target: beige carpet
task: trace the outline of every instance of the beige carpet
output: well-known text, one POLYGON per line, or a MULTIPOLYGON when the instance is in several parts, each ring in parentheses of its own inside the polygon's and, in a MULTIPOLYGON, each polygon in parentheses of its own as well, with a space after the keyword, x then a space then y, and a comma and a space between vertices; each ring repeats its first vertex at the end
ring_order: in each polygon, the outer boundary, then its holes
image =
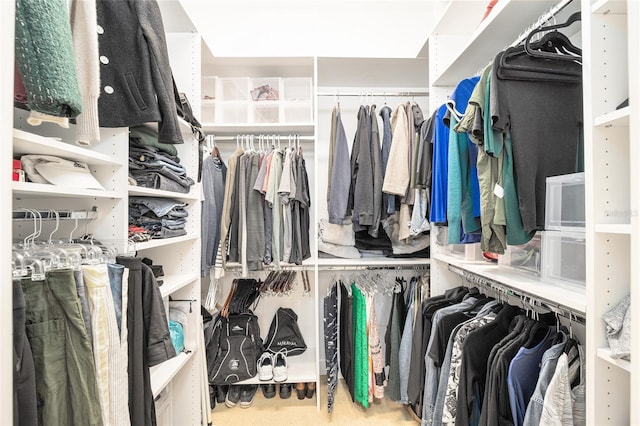
POLYGON ((342 379, 336 390, 335 401, 332 414, 327 413, 327 393, 326 382, 321 383, 321 412, 316 411, 316 398, 298 400, 294 388, 291 398, 285 400, 279 398, 278 393, 273 399, 265 399, 260 388, 251 407, 245 409, 238 406, 230 409, 223 404, 218 404, 212 413, 213 426, 230 426, 295 425, 305 426, 329 424, 336 425, 415 425, 420 423, 413 419, 404 406, 388 399, 377 400, 366 409, 352 402, 347 387, 342 379))

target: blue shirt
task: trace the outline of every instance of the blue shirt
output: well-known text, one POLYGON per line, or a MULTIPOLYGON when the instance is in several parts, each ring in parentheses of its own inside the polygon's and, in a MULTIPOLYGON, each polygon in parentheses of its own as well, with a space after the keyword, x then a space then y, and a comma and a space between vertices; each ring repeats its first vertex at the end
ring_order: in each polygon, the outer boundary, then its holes
POLYGON ((443 120, 447 110, 444 104, 438 108, 435 116, 432 165, 432 179, 431 198, 432 202, 430 216, 430 222, 436 224, 445 224, 447 221, 447 196, 448 162, 449 129, 445 124, 443 120))

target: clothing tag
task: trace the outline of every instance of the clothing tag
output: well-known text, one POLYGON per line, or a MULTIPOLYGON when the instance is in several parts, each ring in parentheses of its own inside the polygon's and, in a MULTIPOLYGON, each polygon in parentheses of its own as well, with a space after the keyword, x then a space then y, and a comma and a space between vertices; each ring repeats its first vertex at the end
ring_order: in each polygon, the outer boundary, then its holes
POLYGON ((497 183, 496 183, 493 191, 496 196, 501 199, 504 197, 504 189, 497 183))

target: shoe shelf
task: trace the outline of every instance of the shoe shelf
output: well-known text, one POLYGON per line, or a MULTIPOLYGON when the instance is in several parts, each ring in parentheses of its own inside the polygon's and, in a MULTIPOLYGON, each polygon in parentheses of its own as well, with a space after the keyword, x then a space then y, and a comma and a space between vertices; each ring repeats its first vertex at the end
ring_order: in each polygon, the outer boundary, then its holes
MULTIPOLYGON (((316 370, 316 358, 316 349, 312 347, 308 347, 305 352, 299 355, 287 357, 288 366, 287 379, 283 382, 277 382, 280 383, 287 383, 316 382, 315 372, 316 370)), ((260 384, 277 383, 273 380, 261 381, 256 374, 255 378, 248 379, 235 384, 260 384)))

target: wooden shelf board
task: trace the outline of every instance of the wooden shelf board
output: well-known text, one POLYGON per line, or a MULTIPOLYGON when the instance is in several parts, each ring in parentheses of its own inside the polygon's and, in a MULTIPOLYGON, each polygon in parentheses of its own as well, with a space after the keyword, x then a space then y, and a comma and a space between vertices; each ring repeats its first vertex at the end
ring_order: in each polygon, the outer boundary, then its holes
POLYGON ((181 352, 175 357, 155 366, 150 368, 151 382, 151 387, 154 397, 158 395, 193 356, 194 352, 184 353, 186 352, 181 352))
POLYGON ((595 224, 595 232, 599 233, 622 234, 631 235, 632 231, 632 226, 629 224, 595 224))
POLYGON ((199 279, 199 275, 197 274, 171 274, 158 278, 163 280, 163 284, 159 287, 162 297, 166 297, 183 288, 193 282, 199 279))
POLYGON ((122 194, 114 191, 109 191, 66 187, 49 184, 44 184, 28 182, 19 182, 13 181, 12 184, 13 195, 22 198, 32 198, 45 196, 49 197, 53 196, 57 196, 77 198, 91 197, 98 198, 107 198, 118 199, 123 198, 122 194))
POLYGON ((630 373, 632 368, 631 362, 626 360, 620 359, 615 359, 611 357, 611 349, 607 347, 603 348, 597 348, 597 357, 630 373))
POLYGON ((594 123, 595 127, 629 127, 629 121, 631 112, 631 108, 629 106, 613 111, 602 115, 595 118, 594 123))
POLYGON ((56 138, 42 136, 32 133, 17 129, 13 129, 13 154, 15 158, 20 155, 31 154, 50 155, 85 163, 95 166, 99 165, 118 166, 122 165, 120 161, 116 158, 105 154, 70 143, 61 141, 56 138))
POLYGON ((483 261, 468 261, 460 258, 442 254, 436 254, 433 258, 438 261, 441 261, 500 283, 508 287, 537 296, 546 300, 572 309, 577 312, 584 314, 586 310, 586 295, 584 290, 574 286, 566 285, 566 286, 556 283, 546 282, 541 278, 516 271, 483 261))
POLYGON ((135 243, 130 244, 131 249, 136 251, 171 245, 187 241, 195 240, 200 237, 197 235, 185 235, 183 236, 170 238, 158 239, 153 239, 147 242, 135 243))
MULTIPOLYGON (((304 353, 295 356, 287 357, 288 365, 287 379, 284 383, 313 382, 317 382, 316 371, 316 349, 313 347, 308 347, 304 353)), ((260 381, 257 375, 256 377, 237 383, 240 384, 255 384, 276 383, 272 380, 266 381, 260 381)))
POLYGON ((133 186, 129 185, 128 190, 129 196, 149 196, 165 198, 173 198, 183 200, 199 200, 200 196, 193 191, 193 190, 189 193, 181 193, 156 189, 137 186, 133 186))

